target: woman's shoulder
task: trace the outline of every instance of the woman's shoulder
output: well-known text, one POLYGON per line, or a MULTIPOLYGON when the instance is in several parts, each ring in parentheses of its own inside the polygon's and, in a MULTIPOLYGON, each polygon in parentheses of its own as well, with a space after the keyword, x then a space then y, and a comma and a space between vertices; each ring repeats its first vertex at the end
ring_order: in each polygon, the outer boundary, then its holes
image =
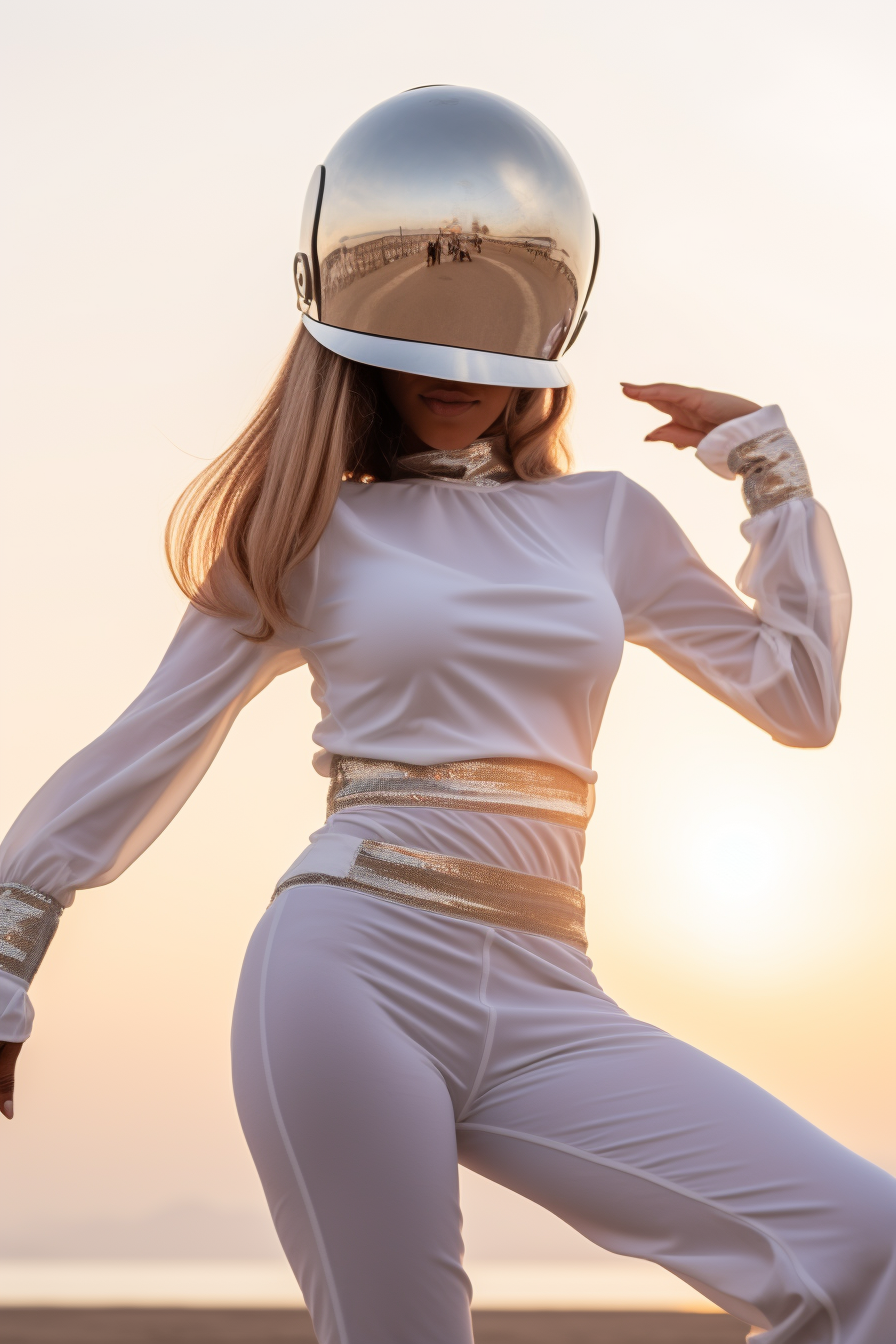
POLYGON ((575 528, 578 519, 592 534, 595 527, 609 540, 624 537, 630 540, 656 530, 675 529, 676 525, 659 499, 636 481, 619 470, 574 472, 535 485, 535 491, 545 490, 540 497, 550 502, 549 509, 575 528))
POLYGON ((557 485, 562 485, 566 488, 589 489, 599 488, 603 489, 612 488, 616 480, 623 475, 617 471, 610 471, 588 470, 579 471, 575 470, 549 479, 544 484, 557 485))
POLYGON ((587 491, 599 490, 604 491, 612 491, 620 486, 641 489, 634 480, 618 470, 574 470, 565 474, 547 478, 541 481, 520 483, 549 487, 587 491))
POLYGON ((599 498, 608 502, 619 496, 640 496, 653 497, 633 480, 618 470, 587 470, 573 472, 536 482, 517 482, 514 487, 532 487, 536 490, 561 497, 568 501, 571 497, 584 501, 594 501, 599 498))
POLYGON ((561 477, 552 478, 547 484, 555 485, 584 494, 599 494, 611 497, 617 496, 628 501, 661 507, 656 497, 647 489, 635 480, 619 470, 571 472, 561 477))

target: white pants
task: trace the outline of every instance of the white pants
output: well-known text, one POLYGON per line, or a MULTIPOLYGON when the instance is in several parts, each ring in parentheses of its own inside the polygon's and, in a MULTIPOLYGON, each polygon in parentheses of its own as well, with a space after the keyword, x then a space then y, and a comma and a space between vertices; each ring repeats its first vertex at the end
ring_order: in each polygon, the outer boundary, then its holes
POLYGON ((426 913, 340 887, 308 885, 283 893, 262 918, 248 949, 237 997, 233 1034, 234 1083, 239 1114, 284 1249, 301 1286, 321 1344, 471 1344, 470 1284, 463 1270, 457 1161, 543 1205, 604 1248, 658 1262, 742 1318, 768 1329, 767 1344, 892 1344, 896 1337, 896 1183, 734 1071, 622 1011, 598 986, 586 956, 557 941, 426 913))

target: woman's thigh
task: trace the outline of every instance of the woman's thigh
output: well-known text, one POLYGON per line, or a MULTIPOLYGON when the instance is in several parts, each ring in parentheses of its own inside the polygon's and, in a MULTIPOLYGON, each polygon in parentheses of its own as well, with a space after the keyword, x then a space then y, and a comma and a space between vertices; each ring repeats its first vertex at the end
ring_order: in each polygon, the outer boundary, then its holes
POLYGON ((478 1093, 457 1128, 460 1161, 541 1204, 608 1249, 657 1261, 759 1327, 773 1325, 769 1344, 882 1344, 896 1319, 896 1181, 831 1139, 748 1079, 693 1048, 625 1014, 585 976, 578 981, 549 964, 542 975, 530 951, 495 943, 487 998, 495 1019, 491 1056, 478 1093))
POLYGON ((301 888, 278 899, 261 921, 247 952, 236 1003, 233 1032, 234 1087, 240 1119, 285 1252, 301 1286, 322 1344, 471 1344, 470 1285, 463 1271, 454 1105, 447 1081, 425 1038, 432 1027, 433 1003, 420 1006, 424 1025, 415 1035, 407 1021, 409 1007, 388 991, 389 967, 377 962, 377 942, 384 921, 393 923, 395 936, 410 925, 403 912, 339 888, 301 888), (356 956, 350 945, 355 937, 367 943, 356 956))

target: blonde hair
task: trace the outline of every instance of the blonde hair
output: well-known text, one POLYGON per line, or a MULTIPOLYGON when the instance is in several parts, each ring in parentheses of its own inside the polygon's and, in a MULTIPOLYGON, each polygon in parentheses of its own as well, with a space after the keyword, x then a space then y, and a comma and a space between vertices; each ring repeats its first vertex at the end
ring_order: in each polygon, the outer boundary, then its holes
MULTIPOLYGON (((284 578, 317 546, 335 505, 345 475, 388 479, 402 427, 381 386, 377 370, 344 358, 325 349, 300 325, 277 375, 255 414, 233 443, 187 486, 172 509, 165 532, 166 558, 177 584, 194 605, 212 615, 246 620, 248 595, 256 627, 242 632, 248 640, 267 641, 283 625, 293 624, 284 600, 284 578)), ((524 480, 538 480, 565 473, 572 463, 564 429, 571 402, 570 388, 544 390, 514 389, 501 421, 489 428, 489 433, 505 432, 517 472, 524 480)))

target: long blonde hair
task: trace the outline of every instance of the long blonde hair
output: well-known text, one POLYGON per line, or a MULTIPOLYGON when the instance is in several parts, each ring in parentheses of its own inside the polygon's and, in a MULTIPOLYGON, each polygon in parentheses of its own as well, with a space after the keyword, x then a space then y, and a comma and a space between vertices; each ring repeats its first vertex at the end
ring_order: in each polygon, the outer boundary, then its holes
MULTIPOLYGON (((177 584, 193 603, 208 614, 245 620, 248 606, 256 625, 244 637, 259 641, 270 639, 278 627, 294 623, 287 610, 283 591, 286 575, 313 551, 327 525, 345 475, 388 478, 402 427, 381 386, 377 370, 325 350, 300 324, 277 375, 253 417, 229 448, 212 461, 184 490, 171 512, 165 532, 166 558, 177 584), (240 602, 241 594, 255 601, 240 602)), ((517 474, 528 481, 566 473, 572 463, 564 428, 572 400, 568 388, 549 390, 514 389, 500 424, 490 427, 490 433, 505 431, 517 474)))

